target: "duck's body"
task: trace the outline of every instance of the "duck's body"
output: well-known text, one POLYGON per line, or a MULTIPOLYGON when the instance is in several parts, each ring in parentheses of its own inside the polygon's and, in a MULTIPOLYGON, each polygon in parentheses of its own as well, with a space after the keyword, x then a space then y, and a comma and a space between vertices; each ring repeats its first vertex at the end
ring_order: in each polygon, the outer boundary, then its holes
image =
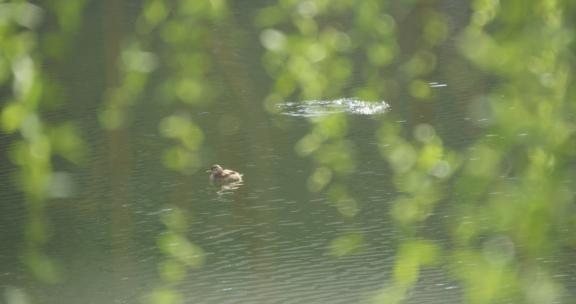
POLYGON ((210 176, 210 180, 213 182, 221 182, 225 183, 242 182, 242 174, 239 173, 235 171, 227 169, 223 169, 221 166, 217 165, 213 165, 210 170, 206 171, 211 173, 210 176))

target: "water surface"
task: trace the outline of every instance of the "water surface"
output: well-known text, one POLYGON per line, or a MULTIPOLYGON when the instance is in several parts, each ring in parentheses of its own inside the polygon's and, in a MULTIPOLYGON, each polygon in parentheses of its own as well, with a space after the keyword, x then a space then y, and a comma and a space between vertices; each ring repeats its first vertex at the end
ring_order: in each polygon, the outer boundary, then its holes
MULTIPOLYGON (((119 90, 121 77, 112 71, 128 69, 107 52, 114 52, 115 32, 106 28, 109 5, 88 1, 86 17, 72 43, 76 48, 65 62, 47 64, 48 75, 74 102, 63 109, 46 111, 47 120, 73 119, 86 144, 85 159, 77 164, 55 155, 51 170, 55 172, 45 207, 39 208, 46 240, 35 240, 30 230, 35 205, 17 188, 4 182, 0 194, 0 228, 3 243, 11 245, 0 249, 0 289, 7 303, 139 303, 151 301, 170 303, 173 295, 185 303, 370 303, 399 277, 395 265, 399 247, 405 242, 426 238, 441 247, 452 248, 449 221, 460 216, 463 206, 450 205, 443 200, 422 220, 412 226, 399 224, 391 213, 395 201, 412 195, 399 189, 415 181, 398 177, 383 152, 399 142, 385 142, 380 138, 384 122, 396 127, 408 141, 439 135, 446 150, 469 151, 478 139, 497 140, 505 135, 486 132, 494 118, 484 94, 495 85, 493 79, 474 69, 457 50, 457 38, 451 36, 431 50, 437 67, 410 82, 411 69, 425 68, 396 63, 381 70, 393 83, 383 90, 375 83, 377 98, 348 97, 368 86, 352 77, 339 96, 324 96, 314 99, 288 98, 269 101, 276 79, 270 75, 255 18, 268 2, 232 6, 228 21, 202 28, 189 27, 183 36, 199 37, 203 44, 177 44, 178 33, 153 40, 142 38, 152 36, 137 18, 142 3, 132 0, 111 10, 121 17, 127 35, 174 60, 166 63, 143 51, 140 63, 158 64, 156 72, 136 92, 119 90), (323 161, 341 150, 318 155, 302 153, 302 139, 314 133, 326 135, 325 142, 348 149, 352 170, 338 172, 323 161), (210 184, 205 170, 215 163, 244 173, 244 183, 231 189, 210 184), (24 261, 43 261, 29 256, 38 252, 55 261, 56 280, 38 279, 24 261), (120 128, 110 127, 106 111, 109 100, 116 100, 123 111, 120 128), (323 118, 346 130, 336 135, 321 130, 323 118), (330 185, 315 190, 314 176, 330 175, 330 185), (177 69, 189 60, 194 63, 194 71, 177 69), (196 77, 205 68, 211 77, 196 77), (168 238, 185 241, 164 242, 168 238), (109 49, 101 49, 103 41, 109 49)), ((417 280, 408 288, 405 303, 463 303, 463 288, 444 256, 437 265, 420 268, 417 280)), ((400 48, 409 55, 419 49, 412 43, 414 12, 392 8, 388 17, 395 18, 400 48)), ((470 11, 459 1, 441 1, 438 9, 455 29, 466 25, 470 11)), ((567 253, 550 255, 544 263, 568 266, 554 274, 567 287, 574 287, 574 264, 567 253)), ((12 165, 10 153, 3 153, 0 174, 3 181, 17 180, 18 166, 12 165)), ((503 249, 510 243, 503 230, 501 237, 479 241, 478 251, 487 243, 503 249)), ((3 151, 9 151, 14 138, 2 135, 0 145, 3 151)), ((139 69, 122 75, 139 84, 139 69)), ((312 14, 311 1, 304 1, 299 11, 312 14)), ((350 57, 362 59, 366 51, 359 47, 350 57)), ((454 195, 446 183, 442 197, 453 199, 454 195)), ((491 221, 478 222, 480 228, 492 227, 491 221)), ((49 273, 45 264, 39 263, 33 267, 49 273)), ((512 294, 501 303, 514 303, 516 299, 512 294)), ((511 252, 507 257, 512 260, 519 258, 511 252)))

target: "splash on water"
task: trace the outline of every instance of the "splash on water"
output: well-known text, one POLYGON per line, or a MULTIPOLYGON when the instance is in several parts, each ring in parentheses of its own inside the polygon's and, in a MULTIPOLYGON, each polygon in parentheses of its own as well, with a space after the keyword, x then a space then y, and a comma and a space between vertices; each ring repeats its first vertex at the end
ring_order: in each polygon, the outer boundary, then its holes
POLYGON ((367 101, 351 98, 340 98, 342 99, 330 100, 312 100, 296 102, 286 102, 278 105, 281 114, 292 116, 310 117, 323 116, 338 113, 347 113, 359 115, 374 115, 383 114, 390 110, 390 105, 383 101, 367 101))

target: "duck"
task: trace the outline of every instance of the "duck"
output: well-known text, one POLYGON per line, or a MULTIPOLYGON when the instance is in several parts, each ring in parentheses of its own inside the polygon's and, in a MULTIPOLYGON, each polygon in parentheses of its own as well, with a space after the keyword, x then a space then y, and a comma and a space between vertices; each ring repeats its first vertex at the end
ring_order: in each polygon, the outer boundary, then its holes
POLYGON ((210 173, 210 181, 214 182, 233 183, 237 183, 242 182, 242 177, 243 175, 236 171, 227 169, 223 169, 220 165, 214 164, 216 165, 211 166, 210 170, 205 171, 210 173))

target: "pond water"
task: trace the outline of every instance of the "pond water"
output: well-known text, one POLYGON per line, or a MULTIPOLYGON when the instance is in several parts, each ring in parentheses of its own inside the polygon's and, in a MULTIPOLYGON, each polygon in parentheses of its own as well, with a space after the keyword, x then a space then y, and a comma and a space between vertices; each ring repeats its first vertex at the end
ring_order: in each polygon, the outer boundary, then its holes
MULTIPOLYGON (((434 129, 447 147, 461 152, 477 139, 500 135, 484 133, 492 117, 481 94, 495 85, 480 72, 470 73, 465 59, 457 54, 456 39, 450 38, 433 50, 439 67, 426 75, 422 85, 431 98, 423 102, 411 94, 410 83, 399 80, 390 92, 369 100, 349 94, 365 84, 350 82, 340 96, 330 96, 320 99, 287 99, 269 106, 267 94, 274 87, 274 78, 267 76, 258 29, 248 26, 268 1, 230 7, 239 29, 210 27, 208 32, 219 33, 210 52, 218 77, 205 79, 208 88, 219 92, 209 103, 179 103, 157 93, 175 88, 168 85, 174 71, 158 62, 160 71, 142 89, 145 93, 126 108, 123 127, 110 130, 103 128, 103 105, 115 80, 109 74, 110 63, 102 44, 111 42, 104 15, 109 5, 88 1, 85 19, 73 44, 78 47, 65 64, 48 65, 49 76, 62 83, 72 103, 63 110, 47 111, 47 120, 75 119, 86 145, 85 160, 78 166, 55 156, 52 186, 42 216, 49 240, 30 245, 30 209, 23 194, 15 187, 3 183, 0 212, 3 247, 0 251, 0 292, 7 303, 146 303, 156 298, 157 303, 172 303, 172 297, 179 297, 183 303, 372 303, 385 287, 393 284, 398 245, 411 238, 390 216, 395 200, 404 194, 382 152, 378 136, 383 120, 408 131, 418 126, 434 129), (325 188, 315 191, 310 183, 324 157, 315 158, 300 151, 301 140, 325 117, 345 117, 346 133, 339 137, 352 152, 353 169, 330 177, 346 192, 344 205, 325 188), (25 262, 27 249, 49 257, 57 266, 52 284, 34 278, 25 262), (213 163, 244 173, 244 183, 230 189, 210 183, 206 171, 213 163), (202 132, 200 148, 186 140, 196 135, 172 136, 173 124, 191 120, 202 132), (190 170, 169 170, 172 163, 183 159, 191 163, 190 170), (191 160, 172 153, 175 146, 190 147, 191 160)), ((418 279, 409 289, 404 303, 463 303, 464 291, 451 270, 441 264, 421 269, 418 279)), ((451 240, 441 219, 458 217, 461 210, 442 205, 429 214, 428 220, 414 224, 429 239, 443 247, 451 240)), ((452 28, 465 27, 470 12, 460 1, 442 1, 439 11, 452 21, 452 28)), ((413 31, 408 11, 396 9, 399 41, 407 54, 418 48, 403 40, 413 31)), ((128 1, 123 7, 111 7, 124 18, 113 20, 132 30, 141 7, 140 1, 128 1)), ((572 263, 557 273, 567 287, 576 287, 572 263)), ((2 162, 2 180, 12 180, 18 170, 5 155, 2 162)), ((0 138, 3 151, 8 151, 13 138, 6 136, 0 138)), ((546 263, 571 260, 560 252, 546 263)), ((178 52, 155 40, 162 52, 178 52)), ((51 273, 39 258, 36 267, 51 273)), ((504 303, 513 303, 514 295, 500 299, 504 303)))

